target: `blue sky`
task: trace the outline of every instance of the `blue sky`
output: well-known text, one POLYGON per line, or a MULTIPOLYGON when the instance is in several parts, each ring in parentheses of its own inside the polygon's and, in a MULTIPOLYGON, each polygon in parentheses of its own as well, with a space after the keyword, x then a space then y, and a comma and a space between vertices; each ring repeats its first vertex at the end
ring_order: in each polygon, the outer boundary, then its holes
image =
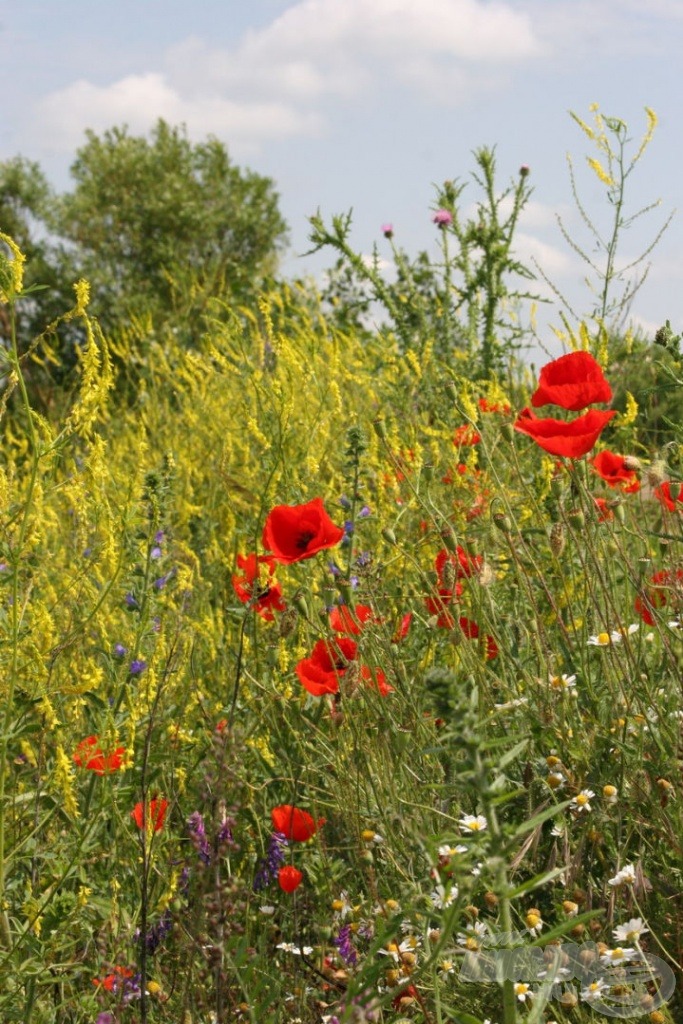
MULTIPOLYGON (((292 275, 317 274, 333 258, 300 258, 307 248, 308 216, 319 208, 325 217, 354 208, 353 242, 367 254, 375 243, 386 252, 379 225, 392 221, 398 242, 412 253, 423 247, 436 252, 436 230, 430 221, 435 182, 468 177, 475 147, 495 144, 502 186, 527 163, 535 193, 519 235, 519 256, 536 258, 581 314, 591 309, 592 298, 583 281, 587 270, 563 240, 555 220, 558 212, 579 244, 590 244, 572 202, 566 154, 572 152, 583 203, 604 225, 607 208, 603 187, 584 162, 591 145, 567 114, 571 109, 590 122, 590 104, 624 120, 637 141, 646 127, 645 106, 654 109, 660 121, 652 145, 628 182, 627 207, 631 213, 660 198, 661 207, 638 220, 623 239, 624 263, 638 255, 681 199, 683 107, 680 60, 683 44, 683 0, 257 0, 81 0, 0 2, 0 79, 5 100, 0 135, 0 160, 20 153, 39 162, 57 188, 69 187, 68 169, 87 127, 99 131, 124 122, 135 132, 145 133, 160 116, 172 123, 184 122, 194 140, 213 133, 226 143, 234 160, 275 179, 292 244, 283 269, 292 275)), ((673 327, 683 330, 683 210, 674 220, 652 257, 652 269, 632 308, 633 320, 649 331, 670 317, 673 327)), ((471 186, 463 199, 474 202, 477 190, 471 186)))

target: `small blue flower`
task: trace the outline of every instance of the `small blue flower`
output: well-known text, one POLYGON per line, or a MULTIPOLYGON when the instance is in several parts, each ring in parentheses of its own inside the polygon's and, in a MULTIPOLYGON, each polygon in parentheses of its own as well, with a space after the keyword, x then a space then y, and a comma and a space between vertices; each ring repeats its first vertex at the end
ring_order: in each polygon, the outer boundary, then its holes
POLYGON ((113 648, 113 652, 115 656, 120 658, 124 657, 128 650, 129 649, 120 643, 116 643, 113 648))
POLYGON ((146 661, 140 659, 136 659, 131 662, 129 667, 129 671, 131 675, 139 675, 145 671, 147 667, 146 661))

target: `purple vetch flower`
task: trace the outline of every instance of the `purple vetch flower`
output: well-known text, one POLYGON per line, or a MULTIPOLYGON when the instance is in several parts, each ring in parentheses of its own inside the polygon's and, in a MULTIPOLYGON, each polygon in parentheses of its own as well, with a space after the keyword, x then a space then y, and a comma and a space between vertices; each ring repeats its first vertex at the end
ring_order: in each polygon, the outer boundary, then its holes
POLYGON ((121 643, 116 643, 113 648, 113 654, 119 658, 123 658, 127 654, 128 648, 121 643))
POLYGON ((285 858, 285 852, 288 842, 284 834, 279 832, 272 832, 266 856, 260 861, 254 880, 253 887, 254 891, 259 891, 267 887, 277 874, 278 870, 285 858))
POLYGON ((154 540, 157 545, 161 545, 163 543, 165 536, 164 530, 159 529, 155 534, 154 540))
POLYGON ((359 554, 355 560, 358 567, 362 568, 366 567, 372 563, 372 555, 369 551, 364 551, 359 554))
POLYGON ((360 518, 365 518, 371 515, 371 511, 368 505, 364 505, 361 509, 358 514, 360 518))
POLYGON ((153 581, 153 585, 156 589, 161 590, 165 586, 168 581, 175 573, 175 568, 173 568, 163 576, 153 581))
POLYGON ((138 608, 138 604, 137 600, 131 592, 127 592, 124 598, 125 603, 128 608, 138 608))
POLYGON ((351 508, 351 502, 349 498, 344 494, 339 497, 339 503, 341 507, 347 510, 351 508))
POLYGON ((162 557, 162 550, 160 546, 156 545, 150 550, 150 559, 156 560, 162 557))
POLYGON ((340 956, 347 965, 353 966, 357 963, 358 955, 352 944, 351 939, 352 929, 350 924, 346 924, 340 929, 338 935, 331 940, 338 950, 340 956))
POLYGON ((437 210, 432 219, 435 224, 441 229, 443 229, 451 225, 453 221, 453 215, 447 210, 442 208, 437 210))
POLYGON ((351 536, 354 531, 354 524, 352 520, 346 520, 344 523, 344 531, 347 536, 351 536))
POLYGON ((147 667, 147 662, 141 659, 134 659, 129 666, 129 673, 132 675, 139 675, 145 671, 147 667))
POLYGON ((211 849, 206 834, 205 824, 202 816, 199 811, 194 811, 187 820, 187 825, 190 832, 191 839, 194 846, 198 853, 200 860, 206 865, 210 864, 211 860, 211 849))
POLYGON ((228 816, 224 815, 216 835, 216 842, 219 849, 225 846, 234 846, 236 845, 233 838, 232 828, 234 824, 234 820, 228 816))
POLYGON ((337 566, 335 562, 331 561, 328 564, 328 568, 332 575, 336 577, 341 575, 341 569, 337 566))
MULTIPOLYGON (((157 923, 151 927, 145 936, 145 945, 146 949, 149 954, 154 954, 170 931, 172 927, 172 916, 170 910, 167 909, 157 923)), ((135 934, 136 941, 139 941, 141 934, 139 928, 135 934)))

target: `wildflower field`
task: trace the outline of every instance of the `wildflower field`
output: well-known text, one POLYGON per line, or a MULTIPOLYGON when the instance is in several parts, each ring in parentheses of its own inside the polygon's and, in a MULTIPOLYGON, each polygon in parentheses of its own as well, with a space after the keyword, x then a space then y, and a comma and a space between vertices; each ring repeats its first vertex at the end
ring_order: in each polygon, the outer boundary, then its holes
POLYGON ((409 261, 387 224, 381 230, 397 269, 391 284, 349 247, 346 219, 312 218, 312 244, 336 251, 339 263, 326 296, 299 282, 270 282, 253 303, 237 307, 210 296, 188 343, 181 318, 162 327, 143 313, 104 332, 92 312, 87 282, 76 282, 74 304, 23 348, 16 329, 33 296, 23 287, 24 256, 12 238, 2 234, 0 285, 9 340, 2 352, 0 495, 0 652, 2 688, 0 754, 0 1020, 42 1024, 380 1023, 387 1024, 581 1024, 618 1018, 672 1024, 683 1020, 683 825, 680 794, 683 654, 683 371, 679 340, 668 324, 649 340, 612 326, 625 301, 614 253, 625 215, 614 199, 650 138, 626 158, 626 125, 598 114, 583 130, 597 146, 596 170, 615 217, 593 314, 576 322, 557 311, 563 354, 535 368, 523 361, 520 305, 533 290, 532 275, 513 258, 515 221, 528 197, 529 168, 498 192, 492 151, 475 154, 484 197, 471 222, 461 216, 461 186, 447 181, 432 212, 440 259, 409 261), (81 337, 74 364, 47 401, 34 383, 60 366, 59 341, 68 330, 81 337))

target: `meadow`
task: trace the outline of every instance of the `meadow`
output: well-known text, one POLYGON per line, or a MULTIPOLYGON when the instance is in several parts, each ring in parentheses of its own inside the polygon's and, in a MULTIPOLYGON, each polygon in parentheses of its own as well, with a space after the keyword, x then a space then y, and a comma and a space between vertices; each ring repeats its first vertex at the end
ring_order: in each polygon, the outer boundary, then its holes
POLYGON ((348 220, 313 218, 311 243, 337 253, 337 271, 325 296, 303 282, 272 282, 250 306, 208 297, 189 344, 181 321, 161 328, 142 313, 104 332, 92 314, 87 282, 76 282, 73 303, 22 351, 15 328, 33 295, 23 289, 24 256, 4 234, 0 278, 9 341, 2 351, 0 494, 0 653, 2 688, 0 754, 0 1021, 30 1024, 220 1024, 234 1020, 263 1024, 585 1024, 618 1018, 672 1024, 682 1018, 683 892, 681 749, 683 654, 683 365, 679 340, 668 323, 650 340, 612 326, 632 296, 616 261, 626 179, 643 154, 655 121, 629 157, 625 124, 598 114, 581 127, 598 149, 591 159, 614 216, 591 315, 575 323, 558 307, 558 333, 565 353, 536 368, 524 361, 521 308, 533 290, 532 275, 514 258, 514 230, 529 193, 529 168, 500 192, 491 150, 475 154, 482 200, 471 220, 463 217, 460 185, 446 182, 432 212, 441 258, 409 260, 383 225, 397 272, 390 283, 348 244, 348 220), (60 337, 80 331, 75 365, 46 403, 42 379, 60 362, 60 337))

